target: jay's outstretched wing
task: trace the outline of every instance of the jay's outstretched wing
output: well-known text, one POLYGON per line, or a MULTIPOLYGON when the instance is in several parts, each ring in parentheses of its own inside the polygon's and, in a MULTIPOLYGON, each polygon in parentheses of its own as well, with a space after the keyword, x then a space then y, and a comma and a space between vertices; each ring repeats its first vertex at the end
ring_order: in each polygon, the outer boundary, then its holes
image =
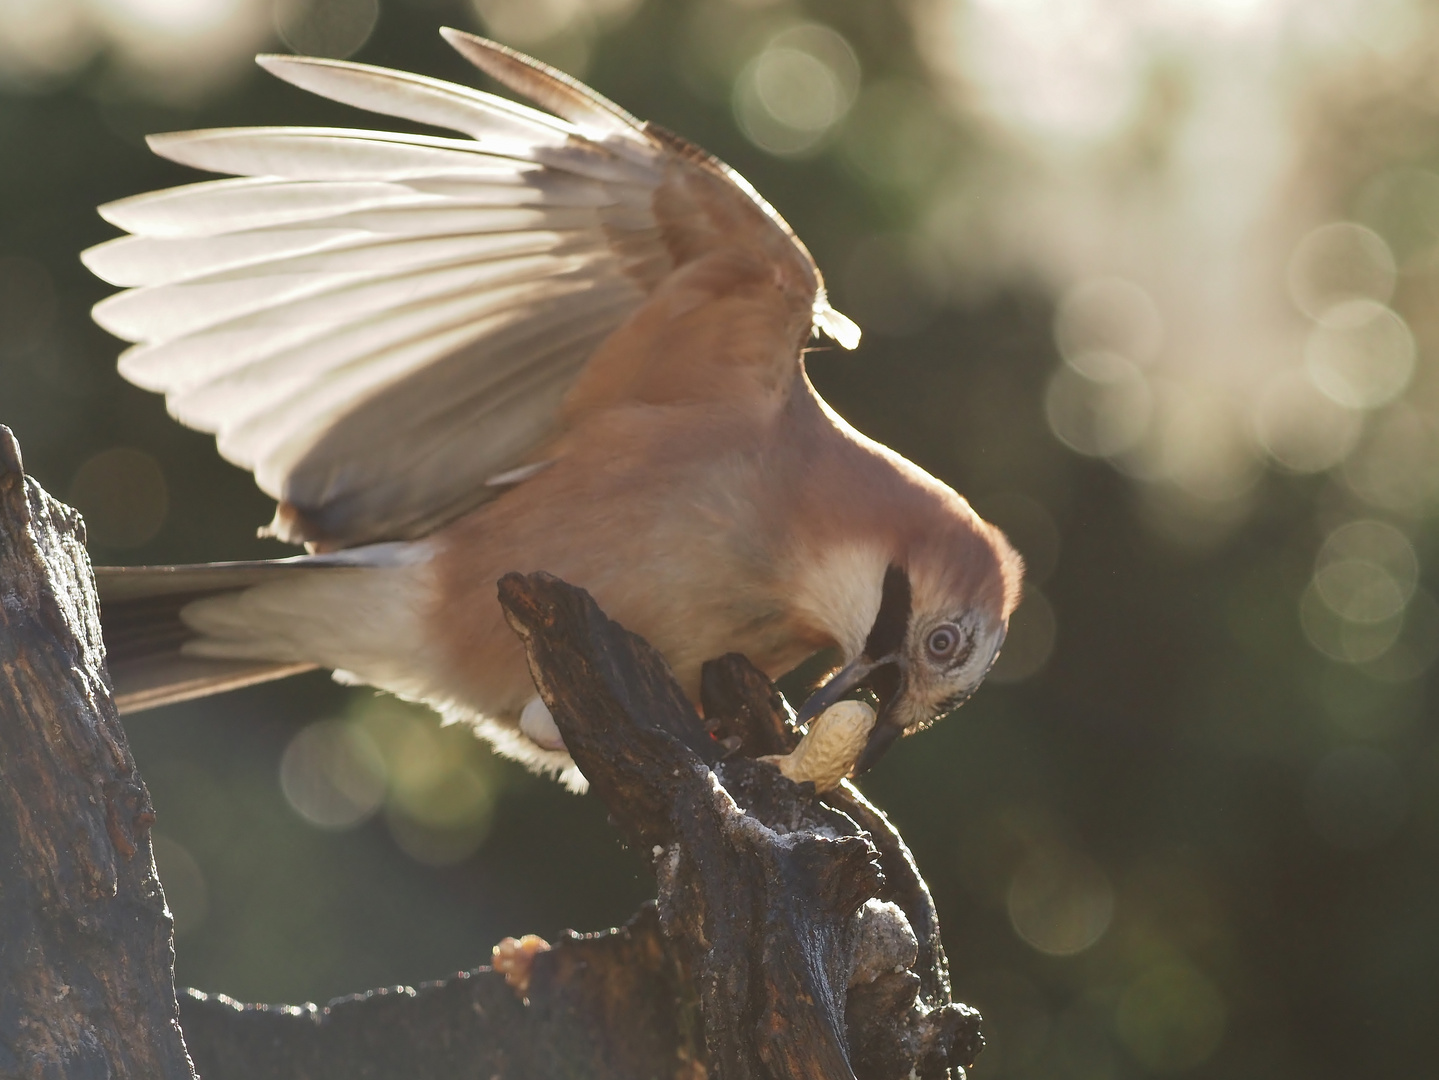
POLYGON ((266 127, 183 132, 151 138, 155 152, 191 167, 237 176, 129 198, 102 207, 104 217, 131 234, 86 251, 85 262, 98 276, 127 289, 96 306, 99 324, 134 344, 119 360, 125 378, 164 395, 174 417, 215 436, 224 457, 253 471, 261 488, 278 500, 274 535, 326 549, 423 535, 528 476, 584 412, 622 399, 734 392, 734 380, 707 369, 788 367, 760 374, 771 384, 790 377, 812 325, 853 348, 859 330, 828 306, 815 264, 783 220, 735 172, 552 69, 492 42, 447 30, 449 41, 478 67, 555 116, 461 85, 357 64, 274 55, 259 59, 270 72, 300 87, 346 104, 461 133, 460 139, 340 129, 266 127), (704 327, 691 316, 696 304, 716 309, 704 327), (669 375, 657 379, 653 358, 663 352, 669 375))

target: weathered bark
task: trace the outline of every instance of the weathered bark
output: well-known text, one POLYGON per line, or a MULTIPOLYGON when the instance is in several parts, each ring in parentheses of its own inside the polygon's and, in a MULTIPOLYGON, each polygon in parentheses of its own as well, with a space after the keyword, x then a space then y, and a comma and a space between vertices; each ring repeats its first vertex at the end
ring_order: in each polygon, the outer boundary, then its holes
POLYGON ((181 1079, 194 1077, 178 1025, 170 919, 153 865, 148 828, 154 817, 105 682, 99 615, 80 517, 23 476, 18 446, 8 428, 0 427, 0 1077, 181 1079))
POLYGON ((700 720, 655 650, 605 617, 586 593, 542 574, 502 579, 500 599, 527 648, 532 673, 573 757, 632 844, 651 850, 658 879, 660 924, 697 986, 710 1070, 720 1077, 851 1077, 859 1063, 866 1078, 936 1077, 970 1063, 981 1046, 976 1012, 951 1001, 933 905, 903 844, 881 815, 847 783, 826 802, 808 785, 795 785, 770 766, 724 750, 724 746, 774 751, 793 745, 785 708, 768 681, 740 658, 728 657, 711 666, 704 683, 708 724, 700 720), (853 810, 871 826, 869 832, 844 811, 853 810))
POLYGON ((647 905, 622 929, 591 936, 568 936, 536 957, 526 1001, 498 975, 484 968, 416 988, 396 987, 340 999, 325 1006, 245 1006, 224 997, 191 992, 181 1000, 182 1020, 199 1074, 206 1080, 341 1080, 517 1080, 521 1078, 612 1080, 703 1076, 693 1014, 682 1006, 688 990, 662 935, 653 905, 647 905))
MULTIPOLYGON (((630 843, 651 855, 660 894, 622 929, 565 938, 535 957, 524 999, 497 973, 481 968, 421 987, 373 991, 318 1007, 248 1006, 190 991, 178 1008, 198 1072, 208 1080, 473 1077, 477 1080, 859 1078, 959 1077, 982 1045, 974 1011, 953 1003, 933 903, 903 842, 881 813, 848 783, 822 797, 752 756, 789 750, 797 739, 788 707, 767 679, 740 656, 723 657, 705 669, 703 722, 656 651, 603 615, 586 592, 539 574, 504 578, 499 595, 570 751, 630 843)), ((0 1076, 192 1076, 175 1020, 168 917, 150 866, 148 797, 129 757, 102 674, 99 626, 77 516, 21 480, 17 461, 0 479, 0 859, 0 1051, 0 1076)))

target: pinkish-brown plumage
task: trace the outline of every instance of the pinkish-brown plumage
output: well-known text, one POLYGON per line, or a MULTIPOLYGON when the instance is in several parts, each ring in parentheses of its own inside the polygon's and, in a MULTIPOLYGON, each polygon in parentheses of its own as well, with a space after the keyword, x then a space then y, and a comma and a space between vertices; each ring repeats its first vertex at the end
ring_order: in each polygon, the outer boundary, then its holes
POLYGON ((466 132, 476 142, 299 129, 237 129, 164 137, 157 149, 188 164, 257 177, 125 200, 107 213, 137 234, 86 253, 96 271, 132 288, 96 308, 101 323, 140 344, 121 360, 127 377, 166 394, 177 417, 218 434, 223 453, 250 468, 279 502, 273 532, 324 553, 283 563, 109 577, 126 601, 167 585, 192 636, 175 654, 138 657, 132 702, 148 705, 311 663, 419 700, 475 725, 503 751, 544 769, 569 765, 496 600, 495 581, 509 571, 545 570, 588 589, 609 614, 659 647, 692 697, 705 660, 736 650, 777 676, 824 647, 838 650, 845 666, 816 701, 870 685, 882 702, 874 752, 971 693, 996 655, 1019 592, 1020 562, 1005 540, 946 485, 846 425, 816 394, 803 372, 803 346, 817 327, 854 346, 858 332, 826 303, 819 271, 787 225, 731 170, 670 134, 646 127, 586 88, 491 42, 446 32, 467 58, 559 114, 560 121, 463 88, 358 65, 268 57, 276 74, 329 97, 466 132))

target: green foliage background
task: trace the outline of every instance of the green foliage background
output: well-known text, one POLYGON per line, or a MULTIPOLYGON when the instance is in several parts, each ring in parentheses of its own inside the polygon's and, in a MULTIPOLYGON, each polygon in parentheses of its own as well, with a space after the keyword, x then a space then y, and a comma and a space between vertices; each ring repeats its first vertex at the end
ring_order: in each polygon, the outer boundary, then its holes
MULTIPOLYGON (((868 254, 875 239, 918 228, 921 200, 943 171, 981 166, 993 145, 941 106, 899 9, 858 0, 807 5, 804 12, 847 36, 865 74, 911 88, 904 117, 928 116, 917 157, 881 118, 802 160, 762 152, 738 130, 727 92, 707 86, 697 4, 654 0, 598 37, 585 79, 629 109, 691 138, 738 168, 784 213, 829 274, 834 304, 874 330, 856 353, 817 352, 809 367, 819 389, 844 416, 995 511, 1046 578, 1039 584, 1058 618, 1053 655, 1032 678, 988 686, 958 715, 895 748, 863 786, 902 827, 937 897, 958 993, 985 1010, 991 1042, 975 1077, 1121 1078, 1169 1074, 1236 1079, 1430 1075, 1439 1002, 1439 766, 1433 674, 1389 684, 1321 656, 1304 638, 1296 610, 1335 498, 1326 476, 1263 475, 1244 523, 1213 544, 1185 545, 1150 527, 1131 480, 1059 443, 1045 422, 1044 387, 1058 361, 1051 332, 1054 299, 1037 283, 936 298, 868 254), (1028 909, 1059 927, 1088 920, 1103 933, 1079 952, 1042 951, 1020 934, 1028 909), (1323 824, 1338 815, 1381 825, 1350 843, 1323 824), (886 152, 912 154, 898 173, 865 165, 886 152)), ((619 846, 599 806, 495 760, 459 730, 434 734, 449 776, 470 785, 451 818, 391 803, 358 828, 330 832, 308 825, 287 803, 278 781, 280 757, 298 730, 315 719, 404 724, 371 695, 315 676, 132 717, 126 725, 159 814, 161 870, 179 920, 179 981, 248 1000, 295 1001, 438 977, 482 962, 502 935, 597 929, 623 920, 653 889, 639 859, 619 846), (473 853, 429 866, 395 839, 409 827, 473 853)), ((252 72, 219 94, 160 107, 129 91, 102 56, 66 82, 0 96, 0 256, 43 266, 53 289, 0 288, 0 418, 17 432, 32 475, 94 516, 159 498, 163 524, 146 540, 95 543, 95 562, 163 563, 290 554, 253 534, 271 510, 248 476, 220 460, 210 439, 172 423, 160 401, 113 374, 118 344, 91 324, 87 309, 109 290, 80 267, 77 252, 114 234, 92 211, 101 202, 195 178, 145 151, 144 131, 231 124, 372 122, 252 72), (144 452, 160 474, 105 473, 87 478, 81 467, 116 446, 144 452)), ((389 1, 357 59, 470 83, 474 74, 434 33, 442 22, 483 29, 469 9, 389 1)), ((1432 523, 1406 524, 1432 588, 1435 560, 1432 523)), ((731 21, 768 18, 767 9, 735 7, 731 21)))

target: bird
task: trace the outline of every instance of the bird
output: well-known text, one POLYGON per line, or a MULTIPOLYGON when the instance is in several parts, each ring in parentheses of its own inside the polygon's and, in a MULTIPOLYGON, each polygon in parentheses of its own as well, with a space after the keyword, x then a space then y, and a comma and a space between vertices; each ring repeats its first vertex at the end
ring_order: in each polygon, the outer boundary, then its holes
POLYGON ((798 711, 803 724, 847 696, 871 694, 879 715, 854 767, 865 772, 896 739, 925 727, 972 695, 997 657, 1021 591, 1022 558, 956 491, 847 423, 815 392, 804 367, 814 334, 855 349, 860 328, 830 306, 818 266, 788 224, 739 173, 677 135, 636 117, 563 72, 493 41, 447 27, 440 33, 472 65, 533 106, 486 91, 360 63, 286 55, 258 56, 268 73, 324 98, 446 134, 281 126, 196 130, 149 137, 160 157, 224 177, 120 199, 99 212, 125 233, 82 254, 93 274, 122 289, 94 306, 95 321, 128 343, 118 369, 131 384, 162 394, 173 418, 205 433, 278 504, 264 534, 306 549, 286 559, 190 565, 96 568, 111 675, 124 713, 317 669, 430 706, 448 722, 468 723, 500 753, 581 790, 584 786, 498 603, 496 581, 508 572, 546 571, 589 591, 610 616, 657 647, 692 701, 706 660, 738 651, 774 678, 827 649, 840 661, 798 711))

